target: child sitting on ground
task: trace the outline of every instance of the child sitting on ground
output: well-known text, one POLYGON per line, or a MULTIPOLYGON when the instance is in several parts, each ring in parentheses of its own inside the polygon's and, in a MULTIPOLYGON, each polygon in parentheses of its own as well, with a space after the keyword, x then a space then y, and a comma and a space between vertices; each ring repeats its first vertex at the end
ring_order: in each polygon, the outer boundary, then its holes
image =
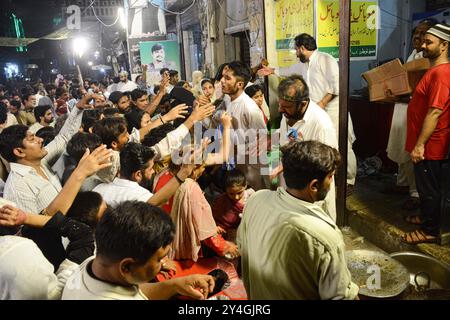
POLYGON ((224 181, 224 189, 225 193, 218 197, 214 203, 212 209, 214 218, 218 227, 218 233, 223 234, 225 239, 229 241, 235 242, 237 229, 241 221, 244 206, 247 200, 255 191, 251 188, 247 189, 247 184, 245 176, 239 169, 234 169, 226 173, 224 181))

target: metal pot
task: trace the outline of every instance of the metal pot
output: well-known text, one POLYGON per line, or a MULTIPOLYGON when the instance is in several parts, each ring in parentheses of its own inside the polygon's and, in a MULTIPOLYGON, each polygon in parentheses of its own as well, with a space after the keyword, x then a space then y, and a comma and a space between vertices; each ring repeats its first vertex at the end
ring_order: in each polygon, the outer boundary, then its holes
POLYGON ((403 299, 410 300, 450 300, 450 268, 435 258, 420 253, 412 252, 400 252, 391 254, 391 257, 402 263, 408 270, 410 278, 410 288, 402 297, 403 299))

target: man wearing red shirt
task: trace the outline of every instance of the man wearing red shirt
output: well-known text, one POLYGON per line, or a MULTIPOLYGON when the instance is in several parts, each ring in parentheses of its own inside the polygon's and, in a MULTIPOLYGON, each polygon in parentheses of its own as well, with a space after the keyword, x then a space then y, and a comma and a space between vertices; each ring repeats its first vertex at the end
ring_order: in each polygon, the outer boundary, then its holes
POLYGON ((410 244, 414 244, 426 242, 439 242, 441 215, 441 183, 442 167, 445 161, 448 161, 448 155, 450 140, 450 112, 449 108, 450 84, 450 64, 448 58, 450 35, 450 26, 442 24, 438 24, 427 31, 422 47, 424 57, 430 59, 431 69, 426 73, 417 86, 408 107, 407 118, 407 137, 405 149, 410 153, 414 168, 417 187, 421 203, 421 216, 411 217, 406 221, 421 225, 421 229, 404 234, 403 240, 410 244))

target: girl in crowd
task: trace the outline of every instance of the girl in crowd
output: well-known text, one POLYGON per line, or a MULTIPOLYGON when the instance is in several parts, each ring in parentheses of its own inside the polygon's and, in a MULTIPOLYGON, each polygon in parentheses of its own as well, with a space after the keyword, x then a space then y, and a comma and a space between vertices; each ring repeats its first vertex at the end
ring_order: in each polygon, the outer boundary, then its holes
POLYGON ((234 168, 234 170, 227 172, 225 176, 224 187, 225 192, 214 202, 212 209, 213 215, 217 225, 218 233, 224 235, 225 239, 235 242, 237 229, 239 226, 242 216, 244 206, 247 200, 255 191, 251 188, 247 189, 247 184, 245 176, 240 170, 234 168))
POLYGON ((197 70, 192 73, 192 90, 193 94, 197 97, 202 94, 201 80, 202 80, 204 76, 203 72, 197 70))
POLYGON ((264 109, 264 95, 263 90, 261 86, 256 84, 250 86, 245 89, 245 93, 253 99, 261 111, 264 117, 264 120, 267 126, 268 120, 268 114, 265 113, 269 111, 264 109))
POLYGON ((171 258, 175 260, 191 260, 196 261, 203 256, 202 245, 206 246, 219 256, 232 259, 237 257, 239 253, 236 245, 225 240, 217 231, 217 226, 214 220, 210 206, 203 194, 203 192, 196 180, 201 176, 204 170, 204 166, 200 165, 195 169, 190 177, 180 186, 175 195, 171 213, 171 216, 176 225, 176 233, 172 248, 171 258))
POLYGON ((228 66, 228 65, 229 64, 225 63, 221 65, 220 65, 214 79, 214 81, 215 95, 217 100, 223 99, 224 94, 223 94, 222 90, 221 81, 222 77, 228 66))
POLYGON ((213 81, 210 79, 203 79, 201 82, 201 86, 204 97, 205 96, 209 99, 211 103, 214 103, 216 100, 215 90, 213 81))

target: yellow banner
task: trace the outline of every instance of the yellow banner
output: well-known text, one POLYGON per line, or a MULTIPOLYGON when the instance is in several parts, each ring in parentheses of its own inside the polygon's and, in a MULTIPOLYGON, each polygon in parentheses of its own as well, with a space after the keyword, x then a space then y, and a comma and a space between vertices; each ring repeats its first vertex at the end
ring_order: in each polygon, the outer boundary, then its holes
POLYGON ((295 36, 302 33, 314 34, 314 4, 313 0, 305 0, 301 1, 297 0, 280 0, 276 2, 276 49, 278 52, 278 67, 287 67, 298 61, 295 53, 294 40, 295 36))
MULTIPOLYGON (((377 43, 378 7, 378 0, 366 1, 353 0, 351 3, 350 22, 351 20, 350 38, 351 48, 351 57, 362 57, 367 58, 376 57, 377 47, 377 43)), ((317 33, 316 38, 319 51, 326 52, 338 59, 339 53, 339 0, 316 0, 316 27, 317 33)))

